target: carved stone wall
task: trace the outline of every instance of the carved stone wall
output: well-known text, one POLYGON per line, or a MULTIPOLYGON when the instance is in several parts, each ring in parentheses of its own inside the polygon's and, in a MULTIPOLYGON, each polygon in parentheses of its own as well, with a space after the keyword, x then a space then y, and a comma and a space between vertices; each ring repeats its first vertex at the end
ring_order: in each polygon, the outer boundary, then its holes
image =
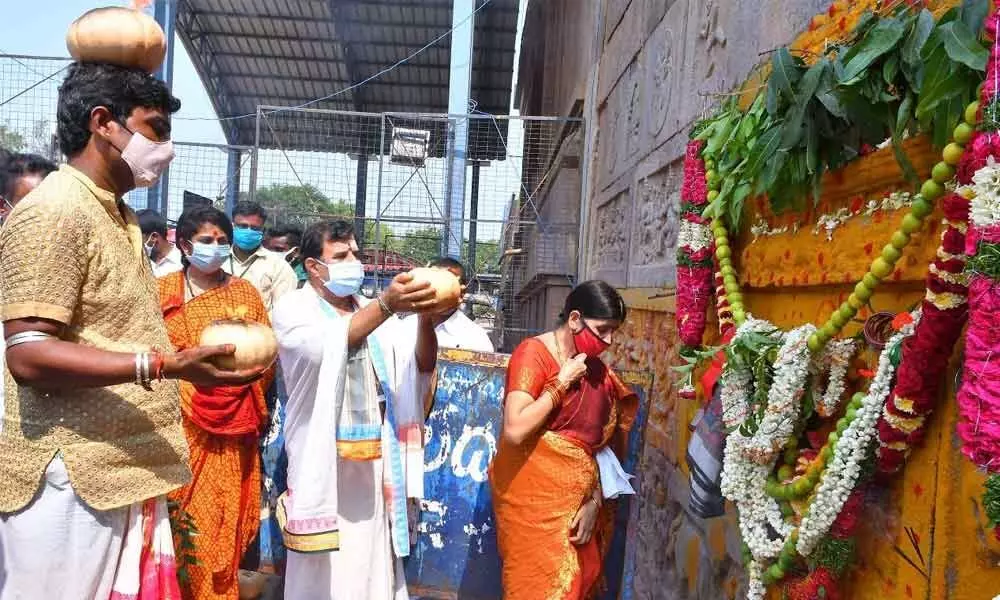
MULTIPOLYGON (((675 257, 683 154, 690 125, 741 82, 769 51, 790 42, 831 0, 571 0, 530 0, 529 7, 554 6, 558 9, 535 9, 544 22, 527 19, 523 38, 538 46, 537 35, 547 36, 543 52, 587 58, 562 63, 557 58, 522 60, 518 79, 542 87, 531 94, 537 104, 521 103, 523 114, 545 107, 569 107, 584 102, 583 114, 590 117, 587 125, 589 177, 583 214, 589 215, 585 246, 580 246, 586 270, 578 279, 601 278, 620 288, 669 288, 675 285, 675 257), (575 35, 553 34, 571 27, 575 35)), ((635 578, 628 598, 639 600, 733 598, 742 576, 738 538, 730 518, 703 521, 688 513, 688 475, 684 460, 694 407, 676 401, 669 366, 676 363, 677 338, 672 313, 634 309, 614 346, 616 367, 651 370, 656 378, 639 490, 640 506, 635 578)))
MULTIPOLYGON (((600 205, 610 188, 630 188, 632 222, 620 224, 631 235, 629 260, 617 266, 622 272, 612 278, 630 287, 655 287, 673 285, 673 251, 663 244, 676 245, 676 228, 663 227, 664 239, 654 243, 642 234, 677 211, 673 208, 653 205, 660 200, 674 204, 676 197, 655 188, 679 184, 679 163, 690 124, 719 101, 750 73, 768 51, 790 41, 825 4, 825 0, 778 1, 688 0, 605 0, 605 30, 601 46, 596 91, 598 148, 593 171, 591 213, 591 235, 597 235, 601 226, 600 205)), ((592 251, 600 252, 603 246, 596 244, 592 251)), ((602 238, 614 237, 605 232, 599 232, 602 238)))

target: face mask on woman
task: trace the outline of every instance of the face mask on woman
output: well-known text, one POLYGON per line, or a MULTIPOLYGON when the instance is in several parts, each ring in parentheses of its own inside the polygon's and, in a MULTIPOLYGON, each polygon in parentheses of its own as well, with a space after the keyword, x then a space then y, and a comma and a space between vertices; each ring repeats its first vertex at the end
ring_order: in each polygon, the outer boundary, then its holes
POLYGON ((356 260, 348 262, 328 263, 326 265, 329 275, 327 280, 324 285, 333 294, 338 297, 345 297, 357 294, 362 285, 364 277, 363 264, 356 260))
POLYGON ((226 260, 230 258, 231 252, 231 246, 227 244, 223 245, 219 244, 209 244, 198 242, 192 242, 193 251, 186 257, 191 265, 203 273, 213 273, 217 271, 226 260))
POLYGON ((582 353, 591 358, 597 358, 611 345, 599 337, 587 323, 581 317, 581 322, 583 326, 580 331, 574 333, 574 344, 578 352, 582 353))

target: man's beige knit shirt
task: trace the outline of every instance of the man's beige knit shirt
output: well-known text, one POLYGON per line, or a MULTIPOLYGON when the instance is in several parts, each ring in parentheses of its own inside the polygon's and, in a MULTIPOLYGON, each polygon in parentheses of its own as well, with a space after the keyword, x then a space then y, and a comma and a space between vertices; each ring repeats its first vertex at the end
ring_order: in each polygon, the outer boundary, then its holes
MULTIPOLYGON (((36 317, 65 324, 64 340, 111 351, 128 352, 172 349, 158 304, 157 287, 144 252, 142 236, 133 212, 111 192, 100 188, 81 172, 65 164, 16 206, 0 231, 0 317, 4 321, 36 317)), ((61 451, 74 490, 84 502, 96 510, 110 510, 163 494, 184 485, 189 479, 188 453, 180 422, 177 388, 175 382, 156 382, 150 392, 132 383, 101 388, 68 390, 48 393, 19 385, 5 372, 5 411, 0 439, 0 513, 14 512, 28 505, 38 490, 48 463, 61 451)))

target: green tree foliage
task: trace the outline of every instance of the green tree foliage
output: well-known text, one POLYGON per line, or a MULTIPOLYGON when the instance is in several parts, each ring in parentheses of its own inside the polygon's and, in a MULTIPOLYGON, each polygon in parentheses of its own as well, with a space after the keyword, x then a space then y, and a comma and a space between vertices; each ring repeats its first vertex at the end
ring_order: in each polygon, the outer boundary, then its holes
POLYGON ((22 151, 25 145, 23 136, 3 125, 0 125, 0 148, 12 153, 14 153, 22 151))
POLYGON ((257 190, 255 199, 260 204, 273 210, 277 213, 310 213, 343 217, 352 217, 354 213, 354 205, 343 201, 333 201, 312 184, 299 185, 271 184, 257 190))
MULTIPOLYGON (((274 223, 289 223, 304 227, 321 218, 354 218, 354 204, 346 202, 333 200, 311 184, 300 185, 270 184, 257 190, 255 200, 270 211, 274 223)), ((404 234, 397 234, 385 223, 381 224, 381 240, 376 240, 374 219, 366 219, 364 239, 366 246, 397 252, 421 264, 425 264, 441 255, 442 229, 438 226, 427 226, 412 230, 404 234)), ((477 241, 477 247, 475 271, 479 273, 498 273, 499 243, 495 241, 477 241)), ((468 263, 468 240, 464 240, 461 259, 468 263)), ((248 194, 240 193, 240 200, 248 200, 248 194)))

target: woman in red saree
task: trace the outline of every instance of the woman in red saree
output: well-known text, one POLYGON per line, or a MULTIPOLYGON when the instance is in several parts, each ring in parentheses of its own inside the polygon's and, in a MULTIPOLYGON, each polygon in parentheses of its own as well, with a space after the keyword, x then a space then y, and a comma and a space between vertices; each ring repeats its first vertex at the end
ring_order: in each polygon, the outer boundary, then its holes
MULTIPOLYGON (((214 599, 236 600, 238 596, 238 569, 241 558, 258 531, 260 508, 260 455, 258 449, 259 436, 266 421, 265 393, 273 377, 273 370, 267 370, 262 378, 244 386, 202 387, 181 381, 180 392, 183 423, 190 450, 192 482, 169 496, 190 517, 198 533, 193 538, 195 564, 187 567, 189 578, 182 586, 184 597, 197 600, 214 599)), ((258 292, 249 282, 225 273, 220 266, 228 259, 233 231, 228 217, 216 208, 200 206, 186 210, 178 220, 177 243, 183 255, 184 269, 159 280, 161 306, 172 343, 178 351, 198 346, 202 330, 215 321, 235 318, 270 325, 266 310, 258 292)), ((185 552, 178 541, 178 555, 185 552)))
POLYGON ((627 316, 623 299, 611 286, 598 280, 581 284, 567 297, 562 323, 556 330, 525 341, 513 352, 508 369, 502 440, 490 470, 505 600, 584 600, 596 591, 604 555, 612 533, 612 506, 604 504, 595 454, 609 446, 622 460, 628 435, 636 413, 637 399, 598 357, 611 344, 612 336, 627 316))

